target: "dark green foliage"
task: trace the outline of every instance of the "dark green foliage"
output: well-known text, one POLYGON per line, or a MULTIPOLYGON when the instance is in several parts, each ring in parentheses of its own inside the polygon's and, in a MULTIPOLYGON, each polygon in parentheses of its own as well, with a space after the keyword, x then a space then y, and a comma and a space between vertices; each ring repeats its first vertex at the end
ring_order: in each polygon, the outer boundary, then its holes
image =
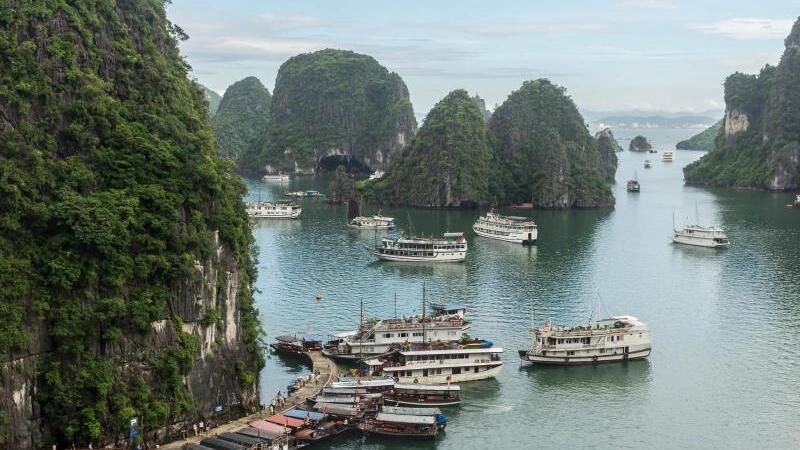
POLYGON ((349 174, 348 174, 344 165, 339 165, 336 169, 331 177, 331 181, 328 190, 328 200, 338 203, 345 202, 355 198, 355 179, 349 174))
POLYGON ((209 118, 213 118, 218 110, 223 97, 214 91, 201 84, 198 84, 202 90, 207 103, 208 103, 208 110, 207 114, 209 118))
POLYGON ((725 98, 727 114, 723 128, 729 129, 718 134, 712 151, 696 162, 684 168, 685 181, 690 184, 736 187, 781 189, 795 189, 800 183, 800 87, 800 19, 785 40, 786 48, 778 66, 765 66, 758 75, 733 74, 725 81, 725 98))
POLYGON ((296 162, 301 168, 314 169, 321 158, 332 150, 357 159, 374 168, 381 166, 378 154, 386 161, 404 145, 398 141, 398 134, 409 141, 417 127, 406 86, 397 73, 391 73, 371 57, 348 51, 327 49, 293 57, 280 66, 274 90, 269 131, 241 156, 240 166, 244 171, 261 173, 268 163, 275 170, 294 170, 296 162))
POLYGON ((119 437, 134 413, 147 410, 146 427, 167 423, 188 412, 194 402, 182 378, 190 372, 197 353, 197 338, 184 332, 174 307, 180 287, 195 273, 193 261, 213 257, 212 236, 217 229, 242 272, 239 300, 246 367, 255 372, 262 363, 256 340, 259 328, 249 289, 255 275, 250 227, 241 200, 244 184, 216 159, 205 99, 198 85, 186 79, 188 67, 179 55, 175 38, 182 34, 166 20, 163 1, 32 0, 0 7, 0 311, 0 352, 4 361, 25 353, 32 338, 26 330, 41 323, 47 333, 47 352, 37 375, 37 398, 47 430, 57 441, 81 443, 119 437), (161 319, 170 324, 175 343, 149 350, 131 344, 151 333, 151 323, 161 319), (120 351, 137 347, 141 357, 120 351))
POLYGON ((226 158, 235 160, 259 136, 266 132, 270 112, 271 96, 269 92, 256 77, 248 77, 231 85, 227 90, 212 121, 212 125, 217 143, 218 153, 226 158))
POLYGON ((594 135, 597 142, 598 151, 600 155, 600 161, 601 165, 600 169, 603 176, 606 181, 613 182, 618 164, 618 159, 616 152, 623 150, 615 138, 610 128, 606 128, 594 135))
POLYGON ((604 179, 596 140, 590 135, 573 101, 567 96, 564 88, 554 85, 547 80, 526 81, 519 90, 513 92, 504 103, 495 110, 488 124, 488 134, 493 153, 491 182, 490 189, 493 197, 504 203, 517 203, 530 202, 539 207, 585 207, 612 206, 614 201, 609 185, 604 179))
POLYGON ((715 142, 723 127, 724 119, 722 119, 705 130, 687 139, 676 144, 676 148, 682 150, 696 150, 709 151, 714 148, 715 142))
POLYGON ((394 162, 385 176, 379 180, 369 183, 368 188, 377 201, 391 204, 430 207, 451 207, 473 205, 486 199, 488 192, 488 165, 490 157, 483 122, 483 115, 465 90, 455 90, 437 103, 427 116, 423 125, 411 143, 394 162))
POLYGON ((632 139, 629 145, 629 151, 636 152, 646 152, 652 150, 652 146, 649 142, 643 135, 638 135, 632 139))

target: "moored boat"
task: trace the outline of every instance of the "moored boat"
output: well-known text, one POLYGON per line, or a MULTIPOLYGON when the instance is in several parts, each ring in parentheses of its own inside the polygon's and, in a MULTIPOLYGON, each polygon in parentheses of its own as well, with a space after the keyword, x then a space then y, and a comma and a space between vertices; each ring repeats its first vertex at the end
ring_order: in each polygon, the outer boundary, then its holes
POLYGON ((325 197, 325 194, 318 191, 312 190, 305 191, 301 191, 289 192, 284 195, 288 197, 304 198, 325 197))
POLYGON ((363 421, 357 425, 359 429, 367 433, 392 437, 399 437, 413 439, 434 439, 440 429, 436 422, 436 418, 432 416, 419 416, 378 413, 374 418, 370 418, 363 421))
POLYGON ((415 384, 395 384, 394 388, 384 394, 384 401, 399 405, 416 406, 450 406, 460 404, 460 386, 456 385, 433 385, 415 384))
POLYGON ((628 192, 631 192, 636 193, 640 192, 640 183, 635 179, 627 181, 627 186, 626 188, 628 192))
POLYGON ((721 228, 714 226, 705 227, 698 225, 688 225, 679 230, 673 230, 672 242, 679 244, 697 246, 711 248, 725 248, 730 246, 730 242, 726 233, 721 228))
POLYGON ((531 348, 519 351, 519 355, 522 360, 538 364, 561 365, 575 365, 625 361, 648 357, 651 351, 651 341, 649 327, 634 316, 616 316, 599 321, 594 325, 590 322, 585 326, 576 326, 571 328, 557 327, 547 322, 544 326, 533 329, 533 340, 531 348))
POLYGON ((291 180, 290 179, 289 175, 283 174, 266 174, 268 175, 264 175, 263 179, 265 182, 282 183, 287 183, 291 180))
POLYGON ((465 260, 467 252, 467 243, 462 232, 453 232, 451 233, 444 233, 442 238, 432 238, 402 237, 397 239, 383 238, 381 244, 368 249, 371 254, 382 260, 408 262, 461 262, 465 260))
POLYGON ((473 225, 473 230, 478 236, 526 245, 534 244, 538 238, 538 228, 535 222, 529 218, 514 216, 504 216, 497 213, 493 208, 485 216, 481 216, 473 225))
POLYGON ((466 306, 457 304, 431 304, 435 314, 426 317, 423 305, 423 315, 373 321, 360 323, 358 330, 337 335, 337 339, 323 349, 323 353, 327 356, 337 360, 354 362, 366 358, 371 358, 392 351, 399 345, 409 343, 413 344, 429 341, 475 343, 469 340, 467 333, 471 326, 470 322, 465 319, 466 306))
POLYGON ((644 168, 651 168, 652 166, 652 164, 650 160, 649 159, 644 161, 644 168))
POLYGON ((276 337, 274 342, 269 345, 278 353, 293 354, 298 355, 310 351, 317 351, 321 349, 322 339, 316 336, 308 334, 303 335, 284 335, 276 337))
POLYGON ((375 370, 392 377, 400 384, 447 384, 481 380, 495 377, 502 370, 503 364, 500 355, 504 350, 498 347, 480 348, 464 348, 455 344, 444 345, 430 343, 421 345, 413 346, 411 350, 399 350, 387 356, 366 361, 375 370))
POLYGON ((257 201, 246 203, 246 211, 249 216, 256 219, 297 219, 303 210, 293 202, 270 202, 257 201))
POLYGON ((361 216, 355 217, 349 222, 349 226, 354 228, 361 229, 377 230, 384 229, 390 229, 394 227, 394 218, 392 217, 382 216, 379 211, 378 215, 370 216, 361 216))

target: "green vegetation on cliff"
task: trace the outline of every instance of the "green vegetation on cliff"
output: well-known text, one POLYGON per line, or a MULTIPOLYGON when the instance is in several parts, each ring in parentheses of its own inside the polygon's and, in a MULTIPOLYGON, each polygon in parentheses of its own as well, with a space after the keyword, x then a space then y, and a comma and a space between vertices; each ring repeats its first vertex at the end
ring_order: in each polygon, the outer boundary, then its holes
POLYGON ((464 90, 455 90, 437 103, 427 116, 423 125, 409 146, 397 157, 384 177, 368 184, 368 188, 377 202, 425 207, 450 207, 474 204, 485 199, 488 192, 488 165, 490 157, 483 121, 483 113, 464 90))
POLYGON ((217 144, 218 154, 230 159, 236 159, 248 146, 253 144, 256 138, 266 132, 270 112, 271 96, 269 92, 256 77, 248 77, 231 85, 226 91, 215 115, 212 120, 212 125, 217 144))
POLYGON ((641 135, 636 135, 630 142, 629 147, 629 151, 634 152, 647 152, 652 150, 652 146, 647 139, 647 138, 641 135))
POLYGON ((406 85, 398 74, 390 72, 371 57, 344 50, 327 49, 290 58, 279 69, 273 97, 269 130, 241 156, 240 165, 243 171, 261 173, 267 165, 274 170, 314 169, 322 157, 337 156, 356 159, 373 169, 385 169, 393 156, 410 141, 416 130, 416 122, 406 85))
MULTIPOLYGON (((214 144, 202 90, 187 78, 187 65, 179 56, 176 40, 186 35, 167 21, 162 0, 128 2, 35 0, 0 8, 0 280, 0 352, 4 363, 22 357, 42 358, 34 375, 41 421, 0 434, 8 439, 0 448, 20 448, 17 436, 42 428, 56 443, 84 445, 120 439, 133 416, 143 413, 148 430, 191 415, 194 402, 186 381, 199 354, 198 336, 186 331, 178 305, 191 283, 219 283, 225 280, 201 280, 195 265, 215 257, 215 231, 234 259, 231 267, 220 267, 220 273, 239 268, 240 353, 236 355, 239 380, 252 380, 263 362, 256 340, 260 329, 249 289, 255 275, 249 224, 240 198, 246 187, 214 155, 214 144), (144 346, 155 325, 161 324, 164 340, 144 346)), ((226 293, 214 300, 225 301, 226 293)))
POLYGON ((552 208, 585 207, 606 207, 615 204, 609 185, 604 178, 609 176, 601 171, 601 158, 596 140, 590 135, 573 101, 567 96, 564 88, 555 85, 544 79, 525 82, 520 89, 511 93, 506 101, 494 111, 488 125, 488 138, 493 151, 491 194, 500 201, 517 203, 532 202, 534 206, 552 208))
POLYGON ((796 189, 800 183, 800 18, 785 41, 785 50, 777 66, 765 66, 757 76, 738 73, 729 76, 725 82, 726 115, 723 125, 723 130, 716 138, 714 149, 697 161, 684 168, 684 174, 687 184, 776 189, 796 189))
POLYGON ((203 85, 199 83, 199 85, 203 92, 205 99, 208 104, 208 109, 207 114, 209 118, 213 118, 216 113, 222 100, 222 96, 203 85))
POLYGON ((709 151, 714 148, 716 139, 723 127, 724 119, 722 119, 705 130, 687 139, 676 144, 676 148, 680 150, 696 150, 709 151))
POLYGON ((614 182, 616 171, 618 164, 618 158, 616 153, 623 150, 613 134, 613 132, 610 128, 606 128, 596 133, 595 138, 597 141, 601 165, 600 169, 603 176, 607 181, 614 182))

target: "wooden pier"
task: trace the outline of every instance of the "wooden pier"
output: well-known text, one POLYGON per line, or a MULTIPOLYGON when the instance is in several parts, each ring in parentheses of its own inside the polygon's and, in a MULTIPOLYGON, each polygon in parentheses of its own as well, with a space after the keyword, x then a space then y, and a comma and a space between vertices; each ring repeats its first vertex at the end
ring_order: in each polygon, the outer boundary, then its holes
MULTIPOLYGON (((316 395, 326 386, 338 377, 338 369, 335 362, 326 357, 319 351, 312 351, 305 354, 311 362, 312 371, 319 371, 319 383, 310 382, 300 389, 291 394, 287 400, 282 411, 286 411, 306 402, 306 398, 316 395)), ((163 449, 180 449, 186 444, 198 444, 203 439, 224 432, 234 432, 249 425, 251 421, 265 418, 269 416, 269 409, 262 411, 220 425, 196 436, 190 436, 186 439, 175 441, 159 446, 163 449)))

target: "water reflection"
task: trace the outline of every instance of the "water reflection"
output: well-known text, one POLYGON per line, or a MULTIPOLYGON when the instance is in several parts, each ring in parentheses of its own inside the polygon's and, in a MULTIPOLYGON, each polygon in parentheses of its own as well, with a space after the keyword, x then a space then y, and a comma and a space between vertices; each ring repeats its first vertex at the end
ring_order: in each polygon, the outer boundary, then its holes
POLYGON ((522 364, 517 370, 538 388, 553 389, 578 389, 590 391, 602 391, 614 388, 628 388, 648 383, 651 379, 651 367, 648 358, 625 362, 593 365, 571 366, 546 366, 531 364, 522 364))

